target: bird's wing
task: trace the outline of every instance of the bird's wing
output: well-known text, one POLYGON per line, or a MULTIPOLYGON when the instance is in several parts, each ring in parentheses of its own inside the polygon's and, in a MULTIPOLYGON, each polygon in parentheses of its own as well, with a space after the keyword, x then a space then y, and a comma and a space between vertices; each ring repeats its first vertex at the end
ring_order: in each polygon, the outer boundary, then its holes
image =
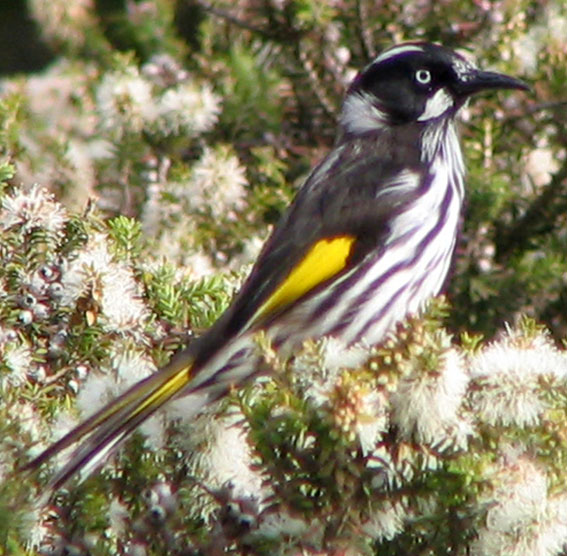
POLYGON ((215 337, 228 338, 252 327, 261 327, 275 316, 295 305, 350 269, 369 253, 380 249, 388 232, 388 223, 394 214, 416 198, 420 182, 427 178, 416 156, 408 156, 404 161, 395 159, 388 148, 366 148, 359 142, 352 142, 333 151, 313 172, 298 194, 293 204, 267 241, 250 274, 230 308, 214 327, 214 332, 204 341, 204 352, 209 351, 205 346, 210 337, 210 351, 216 350, 215 337))

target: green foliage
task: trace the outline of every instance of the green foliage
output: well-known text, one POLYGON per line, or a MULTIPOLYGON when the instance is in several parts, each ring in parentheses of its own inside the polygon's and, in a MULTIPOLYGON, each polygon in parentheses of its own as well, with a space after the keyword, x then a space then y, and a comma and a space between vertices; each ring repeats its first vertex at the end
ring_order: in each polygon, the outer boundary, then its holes
POLYGON ((108 224, 111 238, 115 241, 115 249, 114 254, 120 258, 129 260, 134 259, 140 255, 143 248, 141 244, 142 228, 141 223, 133 219, 121 215, 108 221, 108 224))
POLYGON ((148 297, 154 308, 158 316, 174 323, 185 325, 187 324, 187 318, 183 310, 181 303, 182 292, 180 288, 171 283, 174 273, 173 267, 161 266, 156 273, 150 276, 146 275, 146 284, 148 297))
POLYGON ((3 161, 0 165, 0 186, 2 189, 6 186, 6 182, 14 177, 15 170, 13 165, 3 161))
POLYGON ((231 297, 232 289, 228 286, 226 277, 219 275, 203 278, 197 281, 185 280, 177 283, 176 276, 176 268, 170 265, 165 264, 158 267, 156 271, 151 273, 146 272, 144 278, 148 300, 157 316, 168 321, 176 326, 183 327, 190 326, 199 330, 203 330, 211 325, 227 307, 231 297))
POLYGON ((320 512, 330 513, 338 502, 339 491, 335 476, 336 468, 340 466, 341 458, 337 451, 337 443, 332 434, 330 423, 323 421, 306 401, 294 396, 291 391, 273 386, 262 390, 262 399, 255 399, 251 407, 250 400, 244 401, 245 415, 251 430, 250 438, 254 445, 258 447, 258 455, 265 464, 271 479, 271 485, 278 497, 286 502, 293 511, 298 511, 307 516, 314 515, 320 512))
POLYGON ((282 111, 281 104, 273 102, 274 97, 281 95, 282 78, 275 66, 266 64, 261 67, 258 63, 258 53, 241 44, 237 44, 230 48, 226 63, 231 72, 230 78, 226 82, 222 92, 225 99, 221 123, 225 125, 230 139, 251 140, 264 133, 277 131, 281 125, 282 111))
MULTIPOLYGON (((19 152, 19 143, 18 139, 19 125, 19 118, 21 118, 21 107, 23 99, 21 95, 17 93, 3 96, 0 102, 0 153, 2 157, 11 156, 16 156, 19 152)), ((11 177, 4 170, 5 180, 11 177)))
POLYGON ((152 55, 166 53, 180 57, 185 55, 187 48, 186 43, 180 39, 174 25, 175 21, 176 3, 170 0, 162 0, 149 4, 132 4, 126 13, 119 4, 106 3, 106 8, 102 13, 102 24, 110 40, 116 48, 125 51, 133 51, 144 61, 150 59, 152 55))

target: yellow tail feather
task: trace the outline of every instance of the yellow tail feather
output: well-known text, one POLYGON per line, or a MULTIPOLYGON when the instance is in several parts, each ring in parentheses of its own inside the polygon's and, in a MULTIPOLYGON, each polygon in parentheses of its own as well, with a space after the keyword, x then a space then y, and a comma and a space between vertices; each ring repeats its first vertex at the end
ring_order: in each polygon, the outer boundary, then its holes
POLYGON ((98 411, 26 465, 23 469, 33 471, 49 459, 88 435, 91 435, 72 455, 70 459, 55 475, 50 482, 46 496, 61 486, 77 471, 83 471, 87 474, 95 467, 129 434, 142 422, 182 390, 191 380, 192 361, 186 356, 178 356, 166 367, 129 388, 115 400, 98 411))

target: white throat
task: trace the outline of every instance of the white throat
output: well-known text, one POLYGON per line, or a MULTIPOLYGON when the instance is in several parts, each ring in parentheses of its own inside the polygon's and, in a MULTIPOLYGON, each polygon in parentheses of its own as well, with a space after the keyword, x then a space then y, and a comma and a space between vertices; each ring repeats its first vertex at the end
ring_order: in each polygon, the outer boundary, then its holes
POLYGON ((455 106, 453 97, 449 94, 445 88, 440 88, 432 97, 427 100, 423 112, 418 119, 418 121, 426 121, 440 117, 455 106))

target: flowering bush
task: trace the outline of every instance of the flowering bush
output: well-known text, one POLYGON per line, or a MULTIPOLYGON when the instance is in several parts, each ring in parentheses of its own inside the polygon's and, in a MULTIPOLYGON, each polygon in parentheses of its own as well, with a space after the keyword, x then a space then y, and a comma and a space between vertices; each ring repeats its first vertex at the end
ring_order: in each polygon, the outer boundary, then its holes
POLYGON ((57 1, 29 0, 29 10, 56 59, 40 73, 2 78, 0 89, 0 554, 381 554, 561 555, 567 545, 566 440, 567 382, 565 270, 567 195, 566 120, 567 10, 562 2, 434 2, 200 1, 184 6, 169 0, 150 0, 105 10, 88 0, 57 1), (474 51, 480 63, 522 77, 534 85, 534 96, 509 94, 478 99, 464 113, 463 139, 468 168, 469 205, 448 296, 433 301, 426 314, 403 323, 382 345, 346 348, 330 337, 307 343, 290 359, 282 359, 261 336, 257 349, 272 372, 195 416, 182 398, 148 421, 99 472, 70 485, 48 501, 41 496, 48 477, 64 458, 31 477, 18 468, 127 386, 156 371, 178 349, 211 325, 228 305, 270 229, 313 164, 331 147, 341 97, 351 77, 384 45, 416 38, 474 51))

